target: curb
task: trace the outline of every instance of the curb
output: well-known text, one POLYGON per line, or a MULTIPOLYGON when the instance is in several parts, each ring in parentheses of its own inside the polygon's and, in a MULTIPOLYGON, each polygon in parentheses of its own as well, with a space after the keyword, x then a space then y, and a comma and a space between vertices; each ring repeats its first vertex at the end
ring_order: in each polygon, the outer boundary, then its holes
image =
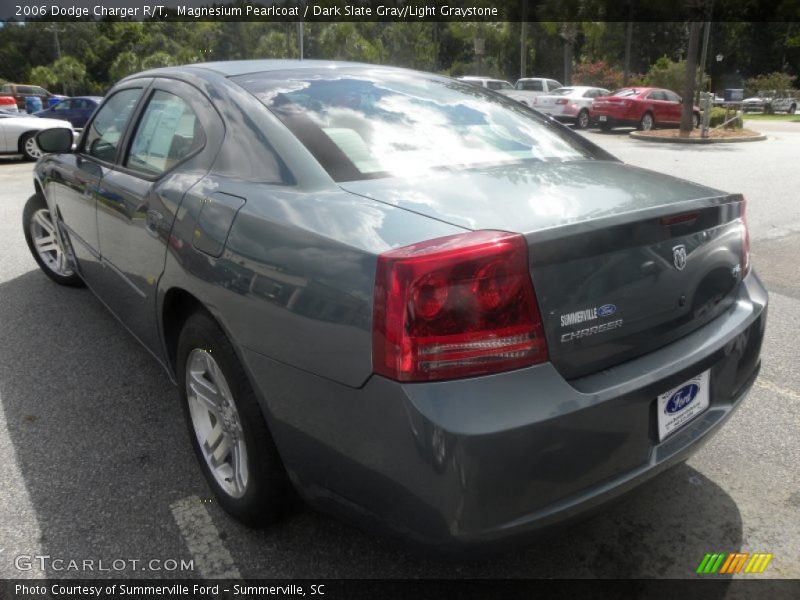
POLYGON ((767 139, 767 135, 763 134, 756 136, 747 136, 728 138, 715 139, 707 138, 694 138, 664 137, 648 136, 638 132, 634 131, 629 133, 629 136, 635 139, 650 142, 686 144, 706 144, 737 143, 762 141, 767 139))

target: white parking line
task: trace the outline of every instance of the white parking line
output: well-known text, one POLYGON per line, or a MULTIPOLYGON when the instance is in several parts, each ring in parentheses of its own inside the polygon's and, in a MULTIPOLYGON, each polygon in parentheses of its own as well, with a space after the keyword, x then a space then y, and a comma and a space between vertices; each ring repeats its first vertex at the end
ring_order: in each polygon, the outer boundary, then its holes
POLYGON ((196 568, 205 579, 241 579, 241 575, 236 567, 232 557, 221 539, 217 530, 206 508, 197 496, 190 496, 174 503, 169 507, 186 543, 196 568))

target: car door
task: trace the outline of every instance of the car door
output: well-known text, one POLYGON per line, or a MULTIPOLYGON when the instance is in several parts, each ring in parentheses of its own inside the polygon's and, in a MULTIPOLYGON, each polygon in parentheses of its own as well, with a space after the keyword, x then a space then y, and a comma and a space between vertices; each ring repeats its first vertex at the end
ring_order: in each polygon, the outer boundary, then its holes
POLYGON ((102 279, 96 209, 98 188, 103 177, 115 163, 125 129, 151 79, 140 79, 118 88, 103 104, 81 137, 76 152, 62 155, 48 175, 45 192, 52 205, 58 207, 59 223, 66 235, 82 276, 91 287, 98 285, 102 279))
POLYGON ((664 93, 667 105, 668 115, 667 119, 669 123, 680 124, 682 113, 682 105, 680 96, 668 90, 664 90, 663 93, 664 93))
POLYGON ((98 294, 139 340, 158 356, 162 355, 156 317, 157 285, 163 272, 172 224, 185 192, 206 174, 224 137, 224 125, 209 101, 200 91, 186 83, 165 79, 156 79, 139 109, 125 141, 125 150, 116 166, 105 174, 99 187, 97 219, 102 260, 107 267, 98 294))
POLYGON ((46 115, 47 118, 51 118, 65 120, 71 123, 74 112, 73 100, 69 99, 65 99, 49 109, 45 108, 49 114, 46 115))
MULTIPOLYGON (((669 121, 669 113, 664 92, 661 90, 653 90, 647 94, 645 99, 646 109, 651 111, 656 123, 664 123, 669 121)), ((641 112, 644 114, 645 110, 641 112)))

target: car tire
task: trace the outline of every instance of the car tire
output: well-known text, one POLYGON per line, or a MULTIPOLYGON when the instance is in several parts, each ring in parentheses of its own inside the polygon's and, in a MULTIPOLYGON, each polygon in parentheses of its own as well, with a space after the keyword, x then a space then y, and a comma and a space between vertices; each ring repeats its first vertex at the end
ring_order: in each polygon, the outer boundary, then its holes
POLYGON ((201 311, 193 314, 186 320, 179 337, 177 353, 177 370, 180 396, 193 447, 204 474, 218 502, 233 518, 251 527, 263 527, 278 521, 292 504, 292 488, 253 389, 229 339, 208 313, 201 311))
POLYGON ((589 113, 587 109, 582 109, 577 116, 575 121, 575 125, 577 129, 585 129, 589 126, 590 120, 589 113))
POLYGON ((599 125, 599 129, 603 132, 607 132, 611 130, 612 128, 611 124, 608 122, 600 122, 599 125))
POLYGON ((652 113, 648 111, 644 114, 640 120, 638 127, 639 131, 649 131, 655 128, 655 121, 652 113))
POLYGON ((27 201, 23 211, 23 227, 25 239, 30 251, 41 270, 51 279, 61 285, 73 287, 81 287, 85 285, 79 275, 72 269, 67 258, 67 254, 56 231, 56 225, 52 218, 44 197, 39 194, 34 194, 27 201))
POLYGON ((699 128, 700 124, 700 115, 697 113, 693 113, 692 120, 692 125, 693 129, 695 129, 699 128))
POLYGON ((795 104, 792 104, 789 109, 788 114, 792 114, 792 115, 796 113, 796 108, 797 108, 795 104))
POLYGON ((27 132, 21 136, 19 143, 19 152, 28 160, 35 161, 39 159, 43 154, 36 141, 35 136, 37 132, 27 132))

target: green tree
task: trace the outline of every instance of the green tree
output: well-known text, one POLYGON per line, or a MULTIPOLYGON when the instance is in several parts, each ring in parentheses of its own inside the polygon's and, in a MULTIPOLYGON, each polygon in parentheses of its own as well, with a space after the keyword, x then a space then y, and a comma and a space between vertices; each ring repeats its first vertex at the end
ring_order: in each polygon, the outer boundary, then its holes
POLYGON ((745 83, 746 90, 752 94, 760 92, 781 91, 792 88, 794 78, 789 74, 782 72, 775 72, 748 79, 745 83))
POLYGON ((137 72, 140 68, 139 58, 132 51, 126 51, 119 54, 113 61, 109 68, 108 73, 111 83, 113 83, 133 73, 137 72))
POLYGON ((178 65, 178 63, 174 56, 172 56, 166 52, 158 51, 148 56, 142 60, 141 67, 144 70, 178 65))
POLYGON ((55 82, 61 84, 65 87, 69 95, 75 95, 75 90, 82 85, 86 76, 86 67, 80 60, 72 56, 66 55, 53 62, 50 68, 55 77, 55 82))
POLYGON ((32 83, 48 89, 53 86, 58 82, 55 73, 47 66, 37 66, 32 68, 28 76, 28 80, 32 83))

